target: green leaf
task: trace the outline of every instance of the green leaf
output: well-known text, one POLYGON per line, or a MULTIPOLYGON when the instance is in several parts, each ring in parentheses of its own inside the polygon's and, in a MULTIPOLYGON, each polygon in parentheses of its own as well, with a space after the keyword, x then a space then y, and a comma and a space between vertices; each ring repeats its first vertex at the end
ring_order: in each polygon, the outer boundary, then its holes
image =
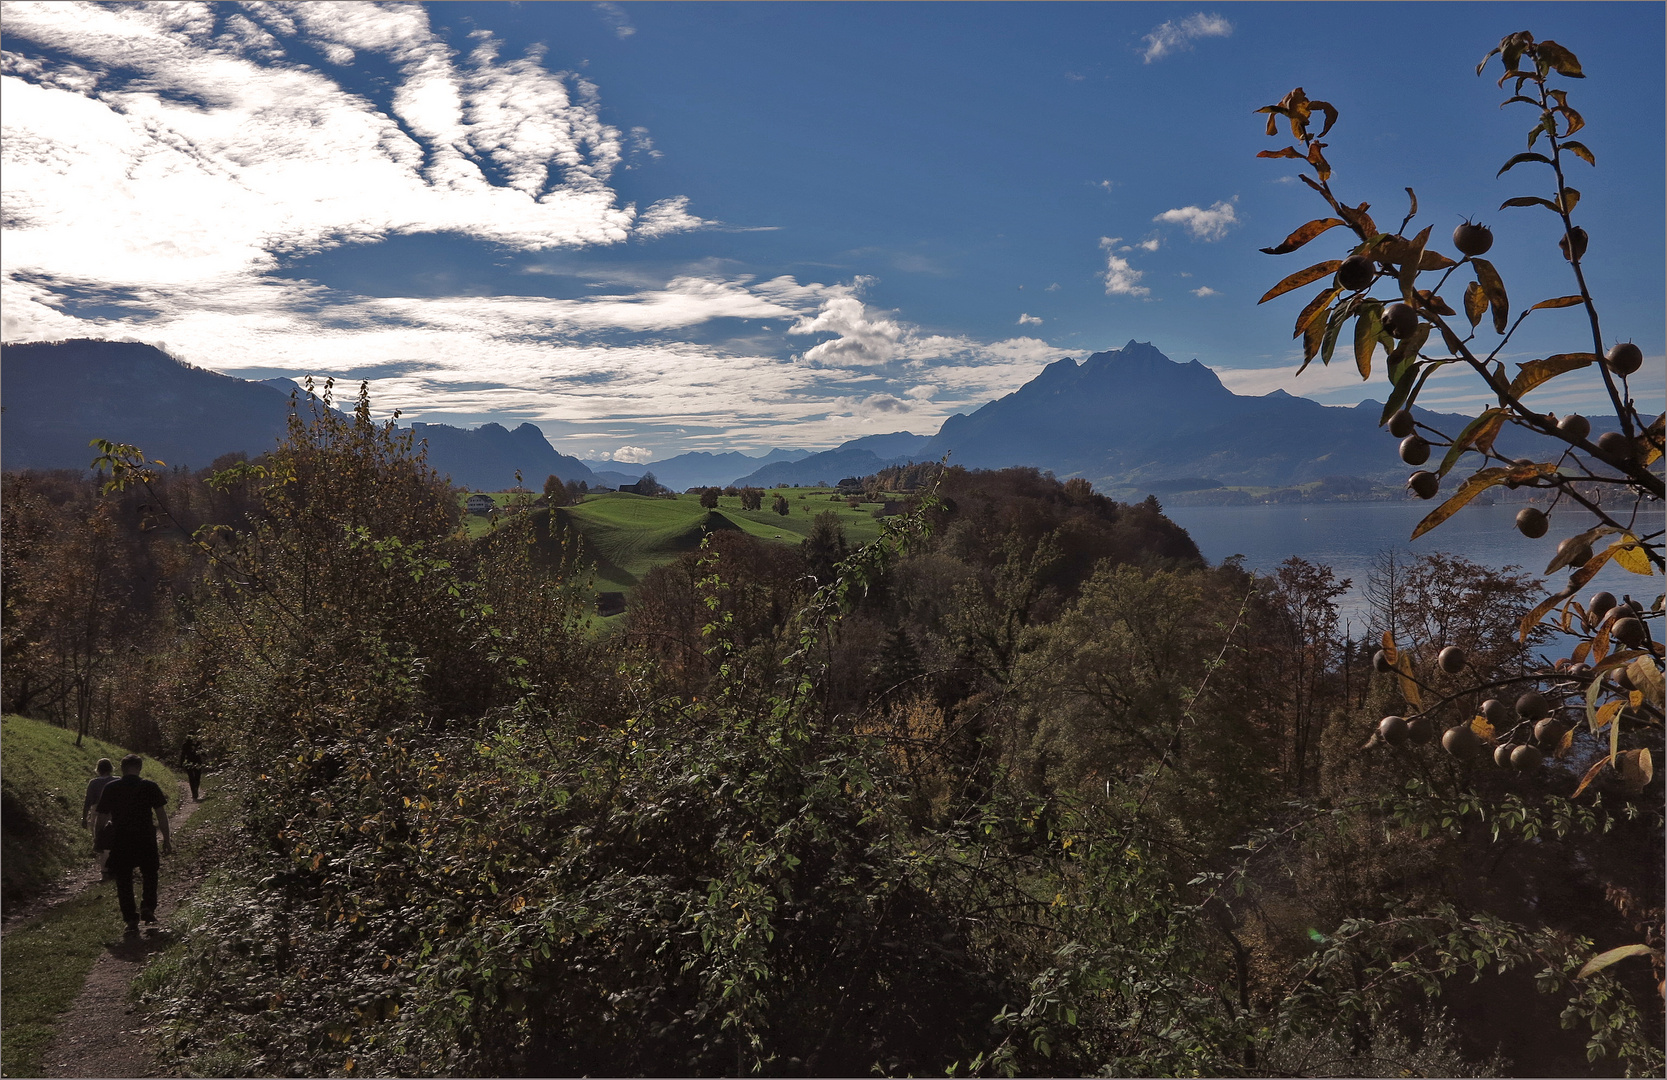
POLYGON ((1524 152, 1516 155, 1507 161, 1496 174, 1496 177, 1511 169, 1516 165, 1526 162, 1537 162, 1552 165, 1552 160, 1544 155, 1536 152, 1524 152))
POLYGON ((1341 264, 1341 260, 1330 260, 1314 265, 1292 274, 1282 280, 1260 298, 1259 304, 1335 273, 1341 264))
POLYGON ((1472 264, 1477 274, 1478 281, 1485 293, 1492 311, 1494 325, 1497 333, 1503 334, 1508 323, 1509 301, 1502 279, 1491 262, 1480 258, 1473 258, 1472 264))
POLYGON ((1389 376, 1392 381, 1399 382, 1403 371, 1416 365, 1419 352, 1428 338, 1431 329, 1430 324, 1422 323, 1413 333, 1398 343, 1388 356, 1389 376))
POLYGON ((1272 255, 1280 255, 1296 250, 1331 228, 1347 225, 1342 219, 1328 217, 1308 222, 1291 233, 1285 240, 1275 247, 1258 249, 1264 253, 1272 255))
POLYGON ((1362 304, 1356 323, 1354 348, 1357 367, 1363 380, 1370 379, 1372 356, 1382 332, 1381 317, 1382 304, 1376 301, 1370 301, 1362 304))
POLYGON ((1568 353, 1532 361, 1519 365, 1519 373, 1510 385, 1510 395, 1518 398, 1542 384, 1564 373, 1586 367, 1597 361, 1597 355, 1590 353, 1568 353))
POLYGON ((1323 363, 1328 365, 1334 354, 1336 343, 1342 327, 1354 313, 1359 302, 1357 297, 1349 297, 1331 313, 1325 329, 1321 347, 1321 358, 1323 363))
POLYGON ((1505 421, 1505 409, 1494 407, 1485 411, 1466 426, 1447 451, 1438 469, 1438 475, 1445 477, 1464 452, 1480 442, 1479 434, 1487 439, 1486 446, 1491 446, 1492 440, 1505 421))
POLYGON ((1571 140, 1563 143, 1561 147, 1595 167, 1595 156, 1583 143, 1571 140))
POLYGON ((1401 377, 1397 380, 1385 406, 1380 419, 1380 427, 1387 423, 1394 413, 1400 409, 1411 393, 1417 374, 1416 365, 1411 365, 1401 372, 1401 377))

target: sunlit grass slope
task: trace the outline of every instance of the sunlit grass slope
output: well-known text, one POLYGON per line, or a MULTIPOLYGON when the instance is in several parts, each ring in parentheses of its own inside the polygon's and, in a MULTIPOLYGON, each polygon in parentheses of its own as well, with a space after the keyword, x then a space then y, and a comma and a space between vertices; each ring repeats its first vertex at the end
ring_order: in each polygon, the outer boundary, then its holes
MULTIPOLYGON (((0 889, 6 909, 31 898, 76 861, 91 859, 90 834, 79 825, 87 781, 95 775, 97 759, 108 756, 118 772, 126 749, 88 737, 76 748, 75 732, 47 723, 7 714, 0 725, 0 755, 5 763, 0 782, 4 813, 0 838, 0 889)), ((170 770, 147 756, 143 776, 160 784, 172 803, 176 796, 178 779, 170 770)))

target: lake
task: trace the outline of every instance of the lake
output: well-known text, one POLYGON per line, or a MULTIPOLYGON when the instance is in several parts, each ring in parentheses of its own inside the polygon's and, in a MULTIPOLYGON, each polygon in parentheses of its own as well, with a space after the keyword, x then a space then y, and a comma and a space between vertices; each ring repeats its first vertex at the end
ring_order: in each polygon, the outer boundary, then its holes
MULTIPOLYGON (((1557 541, 1575 527, 1587 528, 1591 519, 1583 513, 1553 514, 1551 531, 1537 541, 1522 536, 1513 525, 1518 505, 1470 506, 1415 542, 1407 540, 1413 529, 1432 507, 1429 503, 1408 501, 1266 505, 1234 507, 1166 507, 1164 513, 1187 530, 1207 559, 1214 563, 1241 553, 1248 569, 1271 573, 1291 554, 1331 567, 1339 578, 1352 578, 1352 589, 1338 600, 1342 622, 1358 634, 1369 610, 1363 592, 1374 556, 1393 547, 1414 556, 1438 552, 1455 553, 1497 570, 1513 564, 1538 577, 1554 555, 1557 541)), ((1609 564, 1581 594, 1583 598, 1600 589, 1650 602, 1661 592, 1661 579, 1636 576, 1609 564)))

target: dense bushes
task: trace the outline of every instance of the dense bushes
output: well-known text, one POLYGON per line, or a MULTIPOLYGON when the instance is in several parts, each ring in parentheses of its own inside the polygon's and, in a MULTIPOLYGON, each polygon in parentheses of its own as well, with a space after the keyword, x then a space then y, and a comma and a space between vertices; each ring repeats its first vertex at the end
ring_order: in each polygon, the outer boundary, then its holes
MULTIPOLYGON (((1639 1072, 1659 1063, 1660 1027, 1639 967, 1574 978, 1594 946, 1660 923, 1659 806, 1629 798, 1595 807, 1458 765, 1428 747, 1361 747, 1397 689, 1390 678, 1352 675, 1336 640, 1336 580, 1298 559, 1264 580, 1231 565, 1210 569, 1154 504, 1127 507, 1027 470, 951 474, 913 513, 888 518, 882 543, 851 552, 832 523, 798 550, 724 532, 642 583, 623 634, 598 637, 587 624, 575 551, 548 512, 520 514, 475 544, 456 530, 455 503, 413 450, 361 404, 355 416, 298 425, 282 450, 216 478, 215 489, 243 491, 242 523, 181 546, 209 575, 155 655, 220 754, 243 806, 241 837, 152 991, 172 1071, 264 1074, 1179 1073, 1404 1071, 1459 1075, 1484 1065, 1579 1067, 1586 1045, 1639 1072), (1531 1048, 1493 1035, 1506 1020, 1477 1021, 1503 999, 1538 1032, 1531 1048), (1516 994, 1531 974, 1552 996, 1516 994)), ((1394 620, 1431 620, 1452 601, 1506 613, 1525 596, 1521 584, 1460 563, 1403 567, 1374 583, 1394 620)), ((160 487, 133 452, 116 452, 119 498, 160 487)), ((1520 653, 1476 637, 1477 663, 1508 670, 1520 653)))

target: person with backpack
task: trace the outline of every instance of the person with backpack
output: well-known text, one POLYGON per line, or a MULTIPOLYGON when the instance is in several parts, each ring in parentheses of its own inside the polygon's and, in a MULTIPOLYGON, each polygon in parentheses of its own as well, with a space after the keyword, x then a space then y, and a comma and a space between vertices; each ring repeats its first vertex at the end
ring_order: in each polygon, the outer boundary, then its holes
POLYGON ((155 830, 160 829, 162 837, 161 854, 172 854, 165 794, 156 782, 142 778, 143 759, 136 753, 122 759, 122 777, 104 787, 97 804, 99 841, 107 848, 106 870, 115 878, 119 904, 129 937, 139 934, 139 922, 156 923, 159 859, 155 830), (143 887, 142 901, 135 905, 132 870, 140 870, 143 887))
POLYGON ((207 767, 207 760, 196 735, 187 735, 183 742, 180 754, 180 765, 186 774, 193 801, 200 802, 200 787, 203 770, 207 767))

